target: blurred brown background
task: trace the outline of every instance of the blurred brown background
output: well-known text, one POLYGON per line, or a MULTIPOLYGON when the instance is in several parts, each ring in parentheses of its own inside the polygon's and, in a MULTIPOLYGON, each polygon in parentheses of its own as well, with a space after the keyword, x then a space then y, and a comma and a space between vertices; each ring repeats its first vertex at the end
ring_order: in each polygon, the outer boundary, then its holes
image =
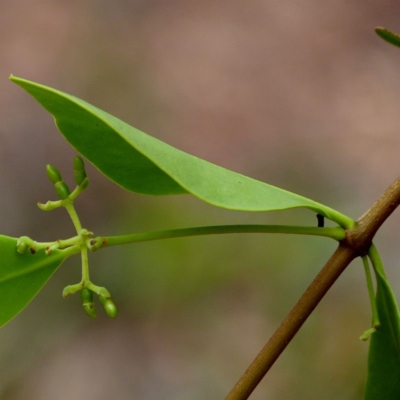
MULTIPOLYGON (((316 0, 195 1, 139 0, 23 1, 1 2, 0 23, 0 137, 1 233, 12 236, 28 235, 40 241, 73 236, 72 224, 62 210, 44 214, 34 204, 55 198, 53 190, 44 173, 47 162, 57 166, 71 183, 73 151, 56 130, 51 117, 24 92, 7 80, 10 73, 63 90, 86 100, 146 132, 181 149, 231 169, 320 201, 353 217, 359 217, 398 175, 400 140, 400 51, 378 39, 373 30, 378 24, 399 31, 400 4, 396 1, 359 0, 323 2, 316 0)), ((79 257, 68 260, 26 310, 0 331, 0 400, 108 399, 185 400, 223 399, 335 248, 335 244, 323 239, 253 235, 229 235, 222 237, 190 238, 139 244, 91 254, 92 279, 110 290, 120 312, 115 322, 107 319, 99 308, 96 321, 85 317, 78 296, 62 300, 62 287, 80 280, 79 257)), ((370 326, 370 310, 361 262, 356 261, 341 277, 253 395, 254 400, 362 399, 368 344, 358 341, 359 335, 370 326)), ((125 193, 88 165, 91 186, 76 204, 84 225, 99 236, 222 223, 269 223, 316 224, 315 214, 305 211, 247 214, 216 209, 188 196, 155 198, 125 193)), ((376 240, 396 292, 400 294, 398 211, 382 228, 376 240)))

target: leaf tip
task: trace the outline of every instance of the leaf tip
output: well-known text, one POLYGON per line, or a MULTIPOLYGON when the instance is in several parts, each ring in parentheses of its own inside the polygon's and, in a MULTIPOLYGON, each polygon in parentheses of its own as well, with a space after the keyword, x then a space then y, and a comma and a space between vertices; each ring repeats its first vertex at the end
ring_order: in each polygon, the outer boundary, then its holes
POLYGON ((384 40, 393 45, 400 47, 400 35, 397 33, 391 31, 383 27, 376 27, 375 29, 375 33, 384 40))

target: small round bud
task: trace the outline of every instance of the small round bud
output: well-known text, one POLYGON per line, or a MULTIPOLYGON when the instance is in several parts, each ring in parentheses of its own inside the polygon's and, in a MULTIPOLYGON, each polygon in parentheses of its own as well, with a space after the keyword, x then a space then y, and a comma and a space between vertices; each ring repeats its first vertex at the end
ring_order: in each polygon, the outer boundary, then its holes
POLYGON ((105 300, 111 298, 111 296, 108 290, 104 287, 98 287, 96 291, 95 292, 99 295, 100 303, 102 300, 103 297, 104 299, 105 300))
POLYGON ((81 185, 84 180, 85 180, 86 176, 86 175, 85 171, 74 171, 74 175, 75 181, 77 184, 77 185, 81 185))
POLYGON ((91 304, 85 304, 84 303, 83 308, 85 312, 89 317, 94 318, 96 317, 96 311, 94 303, 89 303, 91 304))
POLYGON ((99 299, 100 303, 104 306, 105 303, 108 299, 102 295, 99 295, 99 299))
POLYGON ((95 305, 93 301, 93 292, 85 288, 81 290, 81 296, 83 308, 86 314, 92 318, 96 318, 96 314, 95 305))
POLYGON ((49 164, 46 167, 47 176, 48 176, 51 182, 55 184, 58 182, 62 181, 62 178, 60 173, 57 168, 49 164))
POLYGON ((104 306, 104 308, 107 314, 110 318, 115 318, 117 315, 117 309, 115 305, 111 299, 110 299, 108 300, 107 300, 104 306))
POLYGON ((93 292, 90 290, 85 288, 81 290, 81 297, 83 304, 93 302, 93 292))
POLYGON ((29 250, 31 254, 35 254, 37 249, 36 245, 38 244, 27 236, 21 236, 17 241, 17 251, 22 254, 23 254, 28 250, 29 250))
POLYGON ((75 183, 76 181, 77 185, 81 185, 84 180, 85 180, 86 176, 85 168, 83 160, 80 157, 76 156, 73 161, 74 171, 75 183))
POLYGON ((105 244, 105 240, 101 237, 97 237, 95 238, 90 240, 88 246, 89 250, 93 252, 99 249, 105 244))
POLYGON ((89 179, 86 177, 79 186, 80 186, 80 187, 82 191, 86 189, 88 187, 89 183, 89 179))
POLYGON ((105 297, 101 296, 99 296, 99 299, 107 315, 111 318, 115 318, 117 314, 117 309, 114 303, 111 299, 112 298, 106 299, 105 297))
POLYGON ((85 170, 84 162, 81 157, 77 156, 75 156, 73 162, 74 170, 85 170))
POLYGON ((27 244, 23 242, 18 242, 17 245, 17 252, 21 254, 24 254, 26 252, 27 248, 27 244))
POLYGON ((70 191, 68 187, 64 181, 60 181, 56 183, 55 184, 55 190, 57 194, 61 199, 65 199, 70 195, 70 191))

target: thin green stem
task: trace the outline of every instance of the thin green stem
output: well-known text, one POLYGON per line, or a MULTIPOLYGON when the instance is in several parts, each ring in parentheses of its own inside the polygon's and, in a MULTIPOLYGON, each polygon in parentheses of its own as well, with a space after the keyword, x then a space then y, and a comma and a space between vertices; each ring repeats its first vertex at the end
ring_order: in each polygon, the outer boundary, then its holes
POLYGON ((65 249, 61 250, 66 257, 67 258, 77 254, 81 252, 81 246, 78 245, 74 245, 65 249))
MULTIPOLYGON (((87 245, 84 240, 80 247, 81 247, 82 272, 82 282, 85 287, 90 282, 89 273, 88 250, 87 245)), ((82 235, 82 226, 80 220, 73 204, 73 200, 71 201, 65 201, 65 207, 70 216, 73 223, 78 234, 78 235, 82 235)))
POLYGON ((74 206, 72 202, 67 199, 65 202, 64 206, 69 214, 72 221, 78 234, 79 234, 82 229, 82 226, 74 206))
POLYGON ((90 282, 89 273, 88 253, 88 249, 87 249, 86 245, 82 245, 81 248, 82 271, 82 282, 85 284, 89 282, 90 282))
POLYGON ((368 257, 369 257, 376 272, 380 274, 382 277, 386 279, 386 273, 384 269, 383 263, 380 256, 378 251, 374 244, 372 244, 369 249, 368 253, 368 257))
MULTIPOLYGON (((78 244, 82 239, 80 235, 67 239, 63 240, 59 240, 53 243, 53 245, 50 245, 47 250, 51 250, 54 248, 63 249, 78 244)), ((43 244, 41 242, 39 245, 43 246, 43 244)))
POLYGON ((89 182, 88 178, 85 178, 83 182, 80 184, 76 186, 76 187, 70 195, 68 196, 69 200, 73 202, 81 193, 87 189, 89 182))
POLYGON ((243 233, 270 233, 293 234, 309 235, 327 237, 340 241, 345 238, 345 231, 340 227, 327 228, 283 225, 222 225, 220 226, 210 226, 187 228, 180 229, 159 231, 146 233, 141 233, 125 235, 103 237, 105 246, 111 246, 156 240, 183 237, 216 234, 243 233))
POLYGON ((360 338, 362 340, 368 340, 369 336, 373 333, 378 329, 380 325, 374 288, 371 273, 369 264, 367 256, 362 256, 362 260, 364 267, 369 295, 371 305, 372 313, 372 327, 363 333, 360 338))

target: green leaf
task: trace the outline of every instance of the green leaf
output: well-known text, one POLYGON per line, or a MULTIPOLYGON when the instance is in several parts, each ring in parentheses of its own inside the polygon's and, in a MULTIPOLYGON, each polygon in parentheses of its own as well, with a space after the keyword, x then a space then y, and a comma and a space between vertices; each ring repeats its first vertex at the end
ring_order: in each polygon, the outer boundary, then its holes
POLYGON ((381 27, 377 27, 375 30, 376 33, 383 39, 393 45, 400 47, 400 35, 396 33, 390 31, 386 29, 381 27))
POLYGON ((400 320, 399 311, 394 294, 383 272, 379 269, 375 269, 377 284, 377 293, 376 297, 378 312, 380 323, 380 329, 371 335, 368 363, 368 375, 365 392, 365 400, 389 400, 400 399, 400 320))
POLYGON ((17 253, 17 239, 0 235, 0 327, 4 325, 22 311, 36 295, 64 260, 66 257, 66 253, 58 250, 53 251, 50 255, 46 255, 43 250, 31 255, 29 251, 24 254, 17 253))
POLYGON ((97 108, 75 97, 45 86, 12 76, 9 78, 28 92, 48 111, 54 116, 57 127, 72 146, 110 179, 127 190, 143 194, 160 195, 190 193, 202 200, 215 206, 233 210, 250 211, 262 211, 281 210, 300 207, 307 208, 321 214, 345 227, 352 227, 353 220, 330 208, 306 198, 228 170, 188 154, 150 136, 97 108))

